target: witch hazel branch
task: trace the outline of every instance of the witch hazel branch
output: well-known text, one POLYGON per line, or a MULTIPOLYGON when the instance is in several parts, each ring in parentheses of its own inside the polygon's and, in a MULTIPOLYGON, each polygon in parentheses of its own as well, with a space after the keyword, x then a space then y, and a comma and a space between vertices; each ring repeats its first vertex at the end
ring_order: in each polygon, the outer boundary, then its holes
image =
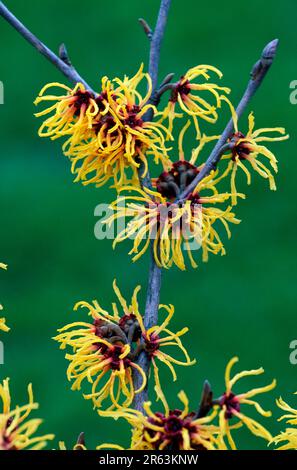
MULTIPOLYGON (((61 45, 57 54, 49 49, 0 1, 0 14, 37 50, 65 75, 67 83, 48 82, 36 96, 37 117, 41 122, 38 132, 40 137, 60 141, 62 152, 69 162, 69 168, 77 184, 110 187, 109 217, 104 221, 107 226, 120 222, 121 228, 114 237, 113 246, 127 241, 132 262, 142 262, 147 252, 150 260, 146 302, 141 306, 138 297, 141 286, 136 283, 130 300, 119 290, 120 280, 113 280, 114 299, 110 307, 102 306, 100 300, 83 300, 76 304, 69 323, 59 329, 55 338, 68 361, 67 376, 73 390, 85 390, 83 395, 101 418, 125 420, 131 430, 131 439, 126 448, 134 450, 237 450, 237 430, 244 426, 257 437, 282 449, 297 449, 297 411, 281 399, 277 400, 278 407, 287 413, 282 417, 292 426, 274 437, 269 430, 270 412, 261 407, 259 396, 276 388, 276 380, 260 380, 264 368, 236 371, 238 357, 231 358, 226 365, 223 389, 219 390, 204 381, 199 406, 191 406, 185 390, 178 390, 176 403, 168 403, 163 382, 164 368, 168 368, 174 383, 181 367, 195 367, 196 360, 186 347, 189 325, 182 325, 177 331, 170 326, 175 310, 173 305, 160 303, 161 277, 170 269, 196 268, 212 256, 226 254, 225 239, 230 237, 234 226, 241 222, 238 216, 241 201, 246 198, 245 187, 238 181, 238 173, 242 172, 249 186, 256 175, 262 178, 270 190, 276 191, 277 158, 269 147, 288 138, 284 127, 257 127, 254 113, 250 111, 246 120, 244 113, 267 74, 275 58, 278 43, 275 39, 267 45, 252 70, 250 79, 240 102, 234 106, 230 89, 222 80, 223 74, 217 66, 195 64, 176 79, 172 72, 159 81, 160 51, 171 4, 171 0, 161 0, 155 29, 143 19, 139 20, 149 41, 149 65, 137 64, 134 76, 103 76, 95 87, 91 87, 72 65, 65 44, 61 45), (240 383, 245 376, 255 379, 255 388, 247 391, 240 383), (222 109, 227 110, 230 118, 225 126, 221 124, 222 109), (249 410, 256 410, 260 420, 254 420, 249 410)), ((11 412, 7 407, 9 394, 8 382, 4 380, 0 393, 3 405, 0 433, 0 448, 19 448, 20 430, 30 437, 27 447, 35 448, 32 426, 19 427, 17 422, 11 425, 11 412)), ((86 451, 87 444, 82 433, 72 448, 86 451)), ((118 443, 99 443, 97 449, 123 449, 118 443)), ((38 448, 44 447, 53 435, 38 437, 38 448)), ((30 386, 28 410, 36 407, 30 386)))

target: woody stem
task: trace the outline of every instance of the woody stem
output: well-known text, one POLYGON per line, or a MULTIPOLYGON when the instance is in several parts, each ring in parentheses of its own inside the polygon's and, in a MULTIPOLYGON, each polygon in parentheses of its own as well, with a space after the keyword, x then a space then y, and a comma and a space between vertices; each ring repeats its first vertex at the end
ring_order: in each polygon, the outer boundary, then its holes
MULTIPOLYGON (((160 58, 161 45, 165 30, 171 2, 171 0, 161 0, 158 17, 155 28, 150 37, 150 49, 149 72, 152 82, 152 99, 154 99, 158 86, 158 74, 160 58)), ((153 249, 153 241, 151 241, 150 254, 150 262, 148 282, 146 302, 144 318, 144 326, 147 329, 157 324, 158 320, 158 313, 160 300, 161 280, 161 269, 156 265, 153 249)), ((145 373, 148 380, 151 361, 144 350, 139 355, 137 363, 145 373)), ((148 386, 143 391, 135 396, 134 403, 134 408, 143 412, 143 403, 148 400, 148 386)), ((143 178, 143 166, 139 167, 139 178, 142 186, 147 187, 151 187, 151 179, 148 173, 143 178)), ((141 385, 141 376, 136 370, 133 377, 134 387, 137 390, 141 385)), ((152 120, 153 116, 153 110, 150 110, 145 117, 146 120, 152 120)))

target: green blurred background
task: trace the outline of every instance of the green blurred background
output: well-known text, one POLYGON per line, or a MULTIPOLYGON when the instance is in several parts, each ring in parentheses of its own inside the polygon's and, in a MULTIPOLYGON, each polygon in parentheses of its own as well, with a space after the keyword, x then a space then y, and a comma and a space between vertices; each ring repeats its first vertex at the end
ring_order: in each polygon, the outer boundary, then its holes
MULTIPOLYGON (((237 214, 244 222, 233 229, 232 242, 227 242, 227 257, 211 257, 209 263, 194 271, 181 272, 175 268, 165 273, 161 301, 175 304, 176 314, 172 327, 177 330, 187 324, 191 330, 184 343, 199 362, 196 367, 178 369, 178 381, 173 386, 163 368, 165 390, 173 407, 178 406, 176 395, 181 388, 186 390, 194 409, 199 401, 203 379, 208 378, 217 396, 222 390, 225 364, 234 355, 240 355, 239 369, 265 367, 265 376, 244 382, 240 390, 268 383, 275 376, 278 380, 278 389, 261 399, 264 406, 274 408, 274 398, 280 395, 293 401, 291 393, 297 390, 296 378, 297 368, 289 363, 289 342, 297 338, 296 317, 296 127, 297 108, 289 103, 289 83, 297 77, 296 1, 290 0, 265 2, 257 0, 246 2, 214 0, 210 2, 173 0, 161 61, 161 76, 173 71, 180 75, 193 65, 203 63, 217 65, 224 73, 224 83, 233 89, 233 101, 239 100, 252 66, 266 42, 276 37, 280 38, 279 51, 274 65, 252 104, 259 127, 285 126, 291 137, 290 141, 270 146, 279 158, 278 193, 271 193, 261 178, 254 177, 250 188, 243 187, 249 197, 237 207, 237 214)), ((109 190, 73 184, 67 159, 62 156, 60 143, 37 138, 38 121, 33 116, 33 100, 45 82, 65 80, 54 68, 1 19, 0 23, 1 79, 5 87, 5 104, 1 106, 0 211, 1 216, 0 259, 9 265, 9 272, 1 272, 1 300, 5 307, 11 333, 5 337, 5 366, 0 366, 1 377, 10 376, 15 401, 21 403, 26 400, 26 384, 33 381, 36 398, 40 403, 39 415, 45 419, 43 432, 54 432, 59 440, 64 440, 71 447, 80 431, 85 431, 89 449, 102 442, 116 442, 127 445, 129 441, 129 429, 124 423, 99 418, 79 392, 71 392, 65 374, 67 364, 52 337, 60 326, 84 316, 71 313, 75 301, 97 299, 107 308, 113 299, 111 284, 115 276, 125 296, 129 297, 136 283, 146 286, 147 256, 133 266, 127 255, 128 243, 113 251, 109 240, 97 241, 93 235, 95 205, 113 198, 109 190)), ((73 62, 88 81, 96 88, 102 74, 113 75, 134 74, 141 61, 147 61, 148 42, 137 22, 140 15, 153 24, 160 1, 116 0, 112 2, 67 0, 11 1, 6 3, 43 41, 56 51, 61 42, 66 42, 73 62)), ((239 441, 241 449, 264 448, 265 444, 244 431, 239 432, 239 441)), ((267 425, 273 433, 278 432, 280 425, 273 420, 267 425)))

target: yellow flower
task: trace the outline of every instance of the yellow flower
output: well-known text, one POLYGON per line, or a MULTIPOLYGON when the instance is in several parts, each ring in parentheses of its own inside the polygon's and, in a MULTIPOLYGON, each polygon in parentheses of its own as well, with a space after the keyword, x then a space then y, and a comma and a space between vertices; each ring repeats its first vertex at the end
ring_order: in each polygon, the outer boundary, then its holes
POLYGON ((140 367, 134 362, 131 348, 124 330, 126 323, 133 322, 133 308, 136 302, 136 298, 139 287, 135 289, 132 300, 132 304, 129 308, 114 282, 114 288, 124 312, 122 319, 122 329, 119 324, 121 320, 116 303, 112 304, 113 313, 111 314, 101 308, 96 300, 91 304, 84 302, 80 302, 75 305, 75 311, 80 307, 85 307, 89 310, 88 315, 93 319, 93 323, 81 322, 75 322, 58 330, 60 334, 54 338, 61 343, 60 349, 65 349, 67 345, 72 348, 74 354, 66 354, 65 358, 70 361, 67 372, 69 381, 74 380, 72 390, 79 390, 83 380, 87 379, 92 385, 90 394, 84 395, 88 399, 92 399, 95 406, 99 408, 106 399, 111 398, 110 410, 120 406, 130 406, 136 394, 143 390, 146 384, 146 376, 140 367), (135 391, 131 374, 133 369, 137 369, 143 380, 139 389, 135 391))
MULTIPOLYGON (((197 418, 196 412, 190 412, 188 398, 182 390, 178 396, 183 405, 183 410, 178 409, 170 410, 167 405, 164 412, 153 412, 151 409, 151 403, 147 401, 144 405, 145 415, 133 409, 123 409, 113 412, 100 412, 100 415, 114 417, 115 419, 122 418, 126 419, 133 428, 130 450, 216 450, 226 448, 224 444, 219 441, 217 436, 220 432, 219 428, 211 424, 217 413, 215 410, 209 417, 197 418)), ((100 448, 107 447, 111 448, 109 444, 103 444, 100 448)))
MULTIPOLYGON (((219 234, 214 226, 218 221, 223 225, 228 237, 232 237, 228 223, 239 224, 230 206, 222 210, 212 205, 224 203, 232 195, 228 193, 219 193, 216 186, 222 177, 216 178, 219 172, 213 172, 197 184, 196 189, 184 200, 176 203, 176 199, 192 181, 204 165, 196 166, 194 164, 205 144, 217 138, 217 136, 208 137, 203 135, 197 148, 193 149, 190 161, 184 159, 183 142, 184 134, 190 124, 189 120, 180 133, 179 142, 179 161, 167 166, 165 171, 157 179, 153 179, 153 184, 158 190, 141 189, 130 186, 124 186, 119 190, 120 196, 109 206, 113 211, 112 215, 102 223, 112 225, 117 219, 125 224, 128 217, 129 221, 114 239, 113 248, 118 243, 130 238, 134 240, 132 249, 129 254, 133 254, 133 261, 138 260, 147 250, 152 239, 155 261, 159 267, 170 268, 173 264, 185 271, 186 266, 183 252, 187 253, 192 268, 198 267, 191 252, 202 248, 202 258, 204 262, 208 261, 208 253, 225 255, 226 251, 219 234)), ((236 196, 244 198, 243 193, 236 196)))
POLYGON ((50 85, 44 88, 37 99, 36 104, 44 100, 51 100, 56 101, 55 105, 36 115, 41 116, 52 112, 55 114, 44 122, 39 131, 40 136, 48 136, 54 139, 60 137, 68 137, 63 146, 64 154, 69 157, 72 163, 72 172, 77 175, 75 181, 80 181, 84 184, 94 183, 98 186, 102 186, 112 179, 116 188, 128 183, 139 185, 137 171, 141 164, 143 177, 147 171, 147 156, 152 156, 156 163, 168 161, 167 150, 165 146, 166 137, 172 138, 166 128, 157 122, 146 121, 144 117, 151 108, 156 112, 155 108, 149 103, 152 87, 151 80, 148 74, 143 73, 142 65, 136 75, 131 78, 126 77, 122 80, 116 78, 112 81, 103 76, 100 95, 94 96, 79 84, 72 90, 62 85, 58 85, 67 89, 67 94, 61 97, 53 96, 42 96, 50 85), (138 88, 143 80, 147 80, 148 88, 147 94, 142 98, 138 88))
MULTIPOLYGON (((101 407, 103 401, 110 397, 112 403, 109 409, 123 405, 128 406, 132 403, 135 393, 139 393, 145 386, 146 382, 145 376, 137 365, 130 358, 130 345, 112 344, 102 339, 97 337, 95 333, 91 333, 87 335, 84 329, 82 335, 85 339, 86 345, 78 348, 74 347, 74 355, 66 354, 65 358, 70 361, 67 372, 68 381, 74 380, 71 390, 80 390, 82 381, 87 378, 92 385, 92 389, 90 394, 84 395, 85 399, 93 399, 94 406, 101 407), (143 378, 142 386, 137 390, 134 389, 132 377, 132 368, 138 368, 143 378), (101 387, 98 391, 99 385, 101 387), (95 380, 92 379, 96 376, 95 380)), ((80 330, 76 330, 78 335, 80 334, 80 330)), ((58 335, 62 338, 65 334, 58 335)), ((68 324, 65 330, 70 326, 68 324)), ((63 332, 63 329, 59 330, 63 332)))
POLYGON ((215 188, 215 181, 212 174, 200 182, 193 193, 189 195, 186 201, 176 204, 170 201, 159 192, 146 189, 143 190, 131 187, 124 187, 120 190, 120 194, 125 193, 109 206, 115 212, 104 222, 110 225, 116 220, 128 218, 129 222, 114 240, 113 247, 118 243, 130 238, 134 238, 133 247, 129 254, 133 254, 133 261, 138 260, 147 250, 152 239, 156 264, 160 267, 169 268, 175 265, 182 270, 186 268, 184 256, 185 251, 188 256, 192 267, 196 269, 197 265, 191 251, 202 248, 202 257, 204 262, 208 261, 208 253, 225 255, 226 252, 222 240, 213 225, 217 222, 221 222, 229 238, 231 234, 228 223, 236 224, 240 223, 231 210, 231 205, 224 210, 212 206, 212 204, 223 203, 231 196, 227 193, 218 194, 215 188), (204 196, 202 192, 207 190, 208 194, 204 196))
POLYGON ((1 385, 0 383, 0 397, 2 401, 2 412, 0 412, 0 450, 39 450, 43 448, 47 445, 47 441, 53 439, 54 435, 50 434, 39 437, 34 437, 34 435, 42 421, 39 419, 27 419, 32 410, 36 410, 38 408, 38 404, 34 402, 31 383, 28 387, 29 404, 11 409, 11 398, 9 388, 9 379, 5 379, 1 385))
POLYGON ((226 97, 219 93, 230 93, 230 88, 222 87, 212 83, 207 83, 210 77, 209 72, 213 72, 221 79, 222 73, 215 67, 207 65, 199 65, 188 70, 186 74, 180 78, 173 88, 170 100, 167 106, 162 113, 162 121, 168 119, 168 123, 169 131, 172 133, 174 117, 182 117, 182 114, 176 113, 175 109, 178 104, 182 110, 193 118, 197 133, 199 139, 200 133, 198 122, 198 117, 213 124, 218 119, 217 109, 221 107, 222 101, 228 101, 226 97), (212 105, 202 97, 204 92, 209 92, 215 100, 212 105), (201 83, 196 83, 196 78, 201 78, 205 81, 201 83))
POLYGON ((276 444, 282 443, 284 442, 286 443, 276 449, 279 450, 297 450, 297 433, 296 428, 286 428, 285 432, 281 432, 278 436, 274 437, 272 441, 276 444))
POLYGON ((59 330, 59 334, 55 339, 61 343, 61 350, 68 346, 73 349, 74 355, 67 354, 66 358, 72 361, 68 368, 68 380, 74 380, 72 389, 80 389, 81 383, 85 379, 92 383, 92 392, 84 397, 92 399, 95 406, 100 408, 104 400, 110 396, 112 403, 111 409, 121 406, 130 406, 135 394, 140 392, 146 386, 146 377, 143 371, 135 361, 141 351, 145 350, 152 361, 154 369, 154 376, 158 390, 158 397, 163 398, 160 384, 156 359, 168 366, 175 381, 176 375, 173 364, 189 366, 195 363, 190 358, 180 339, 189 329, 185 328, 176 333, 171 332, 167 327, 174 313, 174 306, 160 305, 160 309, 167 311, 168 315, 162 324, 146 330, 139 309, 137 298, 140 286, 135 287, 130 306, 128 306, 114 280, 113 287, 121 307, 121 315, 116 304, 112 303, 112 313, 103 310, 97 301, 90 303, 80 302, 75 305, 75 311, 80 307, 88 308, 88 315, 93 319, 93 323, 75 322, 59 330), (169 346, 176 346, 185 355, 185 361, 178 360, 167 354, 163 349, 169 346), (132 371, 134 367, 141 375, 143 380, 140 389, 135 391, 132 379, 132 371), (98 391, 99 382, 106 384, 98 391), (109 379, 104 382, 105 374, 109 374, 109 379), (114 395, 117 388, 118 395, 114 395), (97 376, 94 381, 93 376, 97 376))
POLYGON ((250 113, 248 119, 248 133, 245 135, 238 131, 237 119, 235 113, 233 113, 234 126, 235 130, 234 134, 230 137, 229 141, 233 146, 231 153, 222 158, 229 160, 228 166, 220 178, 225 177, 231 173, 231 182, 232 204, 237 205, 236 180, 237 169, 239 168, 245 173, 248 185, 251 185, 251 174, 246 164, 247 161, 255 172, 256 171, 263 178, 268 179, 271 190, 276 190, 275 180, 272 171, 259 158, 259 156, 267 157, 269 165, 276 174, 278 170, 277 164, 277 160, 273 153, 266 147, 261 142, 280 141, 288 139, 289 135, 285 135, 285 129, 280 127, 272 128, 262 128, 254 131, 255 121, 253 113, 250 113), (280 136, 270 137, 269 133, 277 133, 282 135, 280 136))
POLYGON ((238 418, 239 422, 243 424, 255 435, 263 438, 269 441, 272 439, 271 434, 260 424, 258 422, 242 413, 241 409, 242 405, 250 405, 254 407, 258 413, 265 417, 271 417, 271 412, 263 410, 259 403, 250 399, 256 395, 270 391, 277 385, 275 380, 270 384, 264 387, 256 388, 244 393, 235 394, 233 390, 234 385, 243 377, 254 376, 264 373, 264 369, 260 368, 255 370, 243 371, 238 373, 231 379, 230 375, 232 367, 239 359, 235 357, 230 360, 226 368, 225 379, 226 391, 219 399, 214 401, 215 407, 220 409, 219 416, 219 423, 221 431, 221 439, 226 435, 229 444, 232 450, 236 449, 230 430, 231 428, 229 422, 233 417, 238 418))
POLYGON ((297 450, 297 410, 288 405, 281 397, 280 399, 276 401, 278 407, 286 412, 282 417, 280 417, 278 421, 285 420, 287 424, 293 425, 295 427, 288 427, 282 432, 278 435, 273 438, 272 441, 274 444, 278 444, 283 443, 277 450, 297 450))
POLYGON ((53 140, 62 137, 71 137, 73 144, 83 138, 87 129, 92 127, 94 118, 99 113, 99 107, 95 96, 85 88, 83 84, 77 83, 73 89, 61 83, 54 82, 44 86, 33 104, 37 105, 42 102, 55 102, 51 106, 42 111, 35 114, 36 117, 41 117, 49 115, 40 127, 38 133, 39 137, 49 137, 53 140), (61 95, 49 94, 51 95, 44 95, 50 88, 60 88, 65 93, 61 95))

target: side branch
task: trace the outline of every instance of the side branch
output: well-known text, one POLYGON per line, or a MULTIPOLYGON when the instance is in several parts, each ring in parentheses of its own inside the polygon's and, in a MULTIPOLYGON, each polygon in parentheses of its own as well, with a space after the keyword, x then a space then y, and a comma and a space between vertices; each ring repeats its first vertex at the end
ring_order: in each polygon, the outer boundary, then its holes
MULTIPOLYGON (((253 67, 251 73, 251 78, 243 95, 236 109, 236 113, 239 120, 254 95, 262 83, 268 71, 272 64, 275 57, 278 44, 278 39, 276 39, 267 44, 263 51, 260 59, 253 67)), ((210 155, 201 171, 198 174, 192 182, 179 196, 177 202, 185 199, 194 191, 197 184, 213 170, 215 170, 220 159, 225 152, 227 148, 225 145, 227 141, 234 129, 233 119, 231 118, 221 136, 210 155)))
POLYGON ((138 20, 149 40, 151 40, 153 36, 153 32, 151 28, 147 22, 142 18, 138 18, 140 19, 138 20))
POLYGON ((79 82, 83 84, 86 88, 93 93, 95 93, 83 78, 81 77, 73 66, 60 58, 44 44, 28 29, 24 25, 21 21, 16 18, 4 4, 3 2, 0 2, 0 15, 17 31, 21 34, 26 41, 27 41, 45 57, 67 77, 71 82, 75 84, 79 82))

